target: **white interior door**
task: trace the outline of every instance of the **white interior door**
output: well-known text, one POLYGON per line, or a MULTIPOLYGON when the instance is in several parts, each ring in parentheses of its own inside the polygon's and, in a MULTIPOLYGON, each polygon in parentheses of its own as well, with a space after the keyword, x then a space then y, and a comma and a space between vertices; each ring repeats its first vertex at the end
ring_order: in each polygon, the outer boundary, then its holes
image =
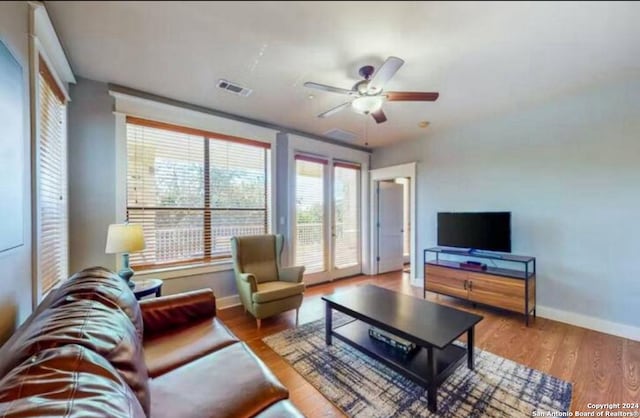
POLYGON ((404 261, 403 252, 403 185, 392 182, 380 181, 378 187, 378 273, 402 270, 404 261))

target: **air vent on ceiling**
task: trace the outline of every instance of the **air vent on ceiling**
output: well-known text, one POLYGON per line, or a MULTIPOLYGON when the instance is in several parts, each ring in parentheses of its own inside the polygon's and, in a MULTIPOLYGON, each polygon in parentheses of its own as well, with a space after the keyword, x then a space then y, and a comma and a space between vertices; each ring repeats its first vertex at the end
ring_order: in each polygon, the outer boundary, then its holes
POLYGON ((217 87, 227 91, 231 93, 239 95, 245 97, 249 96, 252 92, 252 89, 247 88, 239 85, 239 84, 222 79, 220 79, 217 84, 217 87))
POLYGON ((341 141, 352 142, 356 140, 357 136, 355 133, 341 129, 335 128, 324 133, 324 136, 337 140, 341 141))

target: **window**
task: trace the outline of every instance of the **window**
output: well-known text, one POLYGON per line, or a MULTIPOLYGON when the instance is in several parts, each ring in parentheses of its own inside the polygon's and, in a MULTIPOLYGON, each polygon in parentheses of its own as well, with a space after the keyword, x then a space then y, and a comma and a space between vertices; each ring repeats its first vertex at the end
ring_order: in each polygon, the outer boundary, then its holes
POLYGON ((203 263, 230 256, 230 237, 269 233, 271 211, 270 144, 131 117, 127 117, 127 218, 130 223, 142 223, 145 236, 146 250, 131 255, 131 265, 143 269, 203 263))
POLYGON ((38 130, 36 159, 37 173, 37 208, 38 214, 37 237, 37 269, 41 295, 45 294, 68 275, 68 231, 67 188, 67 145, 66 98, 41 56, 38 63, 39 72, 37 76, 38 84, 38 130))

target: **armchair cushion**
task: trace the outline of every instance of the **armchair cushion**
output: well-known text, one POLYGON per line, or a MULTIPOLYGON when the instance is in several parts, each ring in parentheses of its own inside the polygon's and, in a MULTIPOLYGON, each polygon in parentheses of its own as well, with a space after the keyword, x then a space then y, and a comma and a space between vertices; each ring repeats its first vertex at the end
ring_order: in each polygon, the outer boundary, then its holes
POLYGON ((243 273, 250 273, 254 275, 258 284, 278 280, 277 261, 275 239, 275 235, 261 235, 257 236, 246 236, 238 237, 238 263, 243 273))
POLYGON ((254 303, 264 303, 278 300, 301 294, 304 292, 304 284, 300 283, 293 283, 281 281, 275 281, 258 284, 258 291, 252 294, 252 299, 254 303))

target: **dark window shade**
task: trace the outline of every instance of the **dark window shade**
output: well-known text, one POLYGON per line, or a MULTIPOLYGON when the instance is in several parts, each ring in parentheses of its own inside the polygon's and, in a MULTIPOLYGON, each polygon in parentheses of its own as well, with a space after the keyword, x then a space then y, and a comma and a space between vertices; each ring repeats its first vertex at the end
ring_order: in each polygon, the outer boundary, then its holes
POLYGON ((166 129, 165 124, 141 124, 139 119, 128 118, 127 129, 127 212, 129 222, 143 224, 146 246, 144 251, 131 254, 131 263, 134 267, 147 268, 201 263, 230 256, 230 237, 269 233, 270 219, 270 148, 251 140, 242 141, 216 138, 225 136, 192 129, 166 129))

